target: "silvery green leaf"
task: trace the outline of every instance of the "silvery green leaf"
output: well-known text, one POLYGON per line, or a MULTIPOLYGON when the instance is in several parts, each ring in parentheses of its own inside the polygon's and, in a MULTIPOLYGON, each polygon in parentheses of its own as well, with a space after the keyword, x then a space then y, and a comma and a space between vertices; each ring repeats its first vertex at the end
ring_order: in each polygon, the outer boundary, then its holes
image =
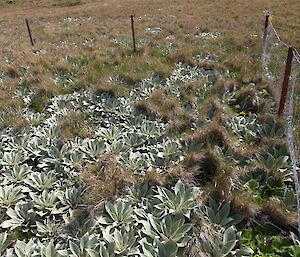
POLYGON ((8 247, 12 242, 8 237, 8 236, 7 232, 3 232, 5 233, 0 233, 0 254, 2 254, 8 247))
POLYGON ((10 169, 3 173, 5 184, 12 183, 22 183, 23 181, 30 172, 32 171, 30 166, 25 165, 16 165, 11 169, 10 169))
POLYGON ((221 220, 222 220, 228 217, 230 213, 230 203, 224 203, 221 207, 219 213, 220 211, 220 216, 221 220))
POLYGON ((24 241, 19 241, 18 239, 14 247, 15 254, 19 257, 30 256, 38 256, 38 252, 36 252, 38 246, 31 238, 26 244, 24 241))
POLYGON ((142 247, 142 257, 156 257, 157 255, 157 251, 156 246, 155 248, 153 244, 148 243, 146 238, 142 238, 139 242, 139 243, 142 247))
POLYGON ((243 247, 237 250, 236 251, 235 256, 240 257, 252 256, 254 253, 254 252, 251 248, 247 247, 243 247))
POLYGON ((36 190, 42 191, 46 189, 53 189, 54 185, 56 185, 58 181, 56 177, 51 173, 42 173, 34 172, 36 173, 32 173, 23 181, 31 187, 36 190))
POLYGON ((121 255, 134 255, 139 253, 139 251, 137 247, 136 246, 136 237, 134 234, 133 230, 128 231, 130 232, 126 232, 120 233, 122 232, 116 229, 113 234, 113 240, 115 247, 115 253, 121 255))
POLYGON ((81 252, 79 246, 75 243, 71 241, 69 241, 69 246, 71 251, 73 255, 77 257, 81 257, 81 252))
POLYGON ((56 223, 53 221, 47 219, 46 222, 42 222, 36 221, 37 231, 37 235, 41 237, 52 237, 56 235, 61 230, 60 228, 60 224, 56 223))
POLYGON ((4 152, 4 153, 1 160, 0 158, 0 164, 4 166, 8 166, 12 167, 16 165, 18 165, 24 162, 26 158, 25 159, 24 153, 20 152, 22 151, 18 151, 16 152, 4 152))
POLYGON ((2 207, 6 208, 11 206, 12 205, 16 204, 19 200, 25 197, 25 195, 21 193, 21 188, 12 184, 13 185, 4 186, 0 186, 0 207, 2 207))
POLYGON ((235 231, 233 227, 229 227, 229 228, 225 230, 223 238, 222 252, 223 256, 226 256, 232 251, 236 244, 238 240, 237 240, 235 231))
POLYGON ((9 208, 6 212, 6 214, 11 218, 8 220, 6 220, 1 224, 2 228, 9 228, 12 230, 18 227, 22 226, 27 227, 31 225, 35 220, 35 214, 30 203, 26 203, 18 202, 14 208, 15 209, 9 208))
POLYGON ((175 193, 167 189, 158 187, 157 189, 159 194, 156 196, 161 202, 162 203, 158 204, 154 206, 160 210, 164 210, 167 213, 180 213, 184 215, 189 218, 190 216, 190 211, 196 207, 196 203, 194 195, 194 190, 189 188, 186 189, 182 182, 179 180, 176 184, 174 189, 175 193))
POLYGON ((119 201, 115 204, 107 203, 105 206, 105 208, 110 217, 114 222, 114 225, 117 225, 122 224, 127 226, 131 224, 134 220, 132 216, 133 215, 133 211, 131 206, 129 203, 125 203, 121 201, 119 201))
POLYGON ((58 197, 61 203, 66 206, 73 208, 74 207, 79 203, 80 199, 84 192, 84 188, 82 187, 68 187, 70 188, 66 188, 65 191, 61 192, 58 193, 58 197))
POLYGON ((176 257, 177 252, 178 248, 176 243, 172 241, 168 241, 165 243, 159 243, 158 246, 158 257, 176 257))
POLYGON ((44 257, 60 257, 67 256, 67 255, 66 251, 63 251, 56 248, 52 241, 48 243, 44 246, 41 249, 41 256, 44 257))

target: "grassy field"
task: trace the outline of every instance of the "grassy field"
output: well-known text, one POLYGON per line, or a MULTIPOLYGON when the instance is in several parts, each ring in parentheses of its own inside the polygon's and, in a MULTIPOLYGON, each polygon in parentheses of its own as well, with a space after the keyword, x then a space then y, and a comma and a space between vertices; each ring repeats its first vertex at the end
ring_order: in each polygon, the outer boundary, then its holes
MULTIPOLYGON (((53 86, 49 78, 53 72, 52 67, 54 63, 59 67, 62 58, 67 55, 77 55, 80 47, 80 55, 84 58, 88 56, 94 59, 94 67, 88 69, 90 73, 83 78, 85 83, 81 83, 80 87, 87 85, 95 84, 93 80, 100 80, 111 74, 111 65, 104 65, 96 68, 98 61, 112 63, 117 60, 123 64, 118 65, 114 72, 120 74, 124 73, 132 79, 137 80, 146 75, 149 70, 157 70, 163 73, 168 73, 173 62, 180 59, 189 59, 195 52, 211 50, 222 59, 222 63, 236 73, 239 79, 250 80, 259 76, 259 59, 261 44, 261 38, 264 22, 263 11, 270 10, 274 16, 273 22, 285 41, 299 48, 300 40, 297 31, 299 6, 296 0, 282 3, 263 1, 236 1, 233 6, 228 2, 190 1, 186 3, 174 1, 170 6, 163 1, 145 2, 141 3, 134 1, 113 2, 99 1, 16 1, 16 4, 3 4, 0 10, 1 14, 0 23, 1 33, 0 38, 2 58, 0 64, 3 70, 8 69, 16 73, 15 67, 34 65, 35 79, 39 81, 38 90, 42 89, 52 95, 60 91, 59 86, 53 86), (140 49, 144 53, 135 57, 125 60, 124 55, 130 50, 131 36, 129 15, 136 14, 136 27, 137 39, 145 43, 140 49), (205 31, 226 33, 224 37, 216 40, 206 42, 200 38, 194 38, 197 34, 205 31), (35 51, 40 54, 33 55, 25 23, 25 17, 29 20, 36 44, 35 51), (157 58, 155 50, 166 48, 172 44, 172 55, 167 58, 157 58), (158 27, 163 29, 162 33, 147 33, 146 29, 158 27), (136 67, 143 70, 135 74, 136 67), (14 64, 10 64, 9 60, 14 60, 14 64), (145 56, 150 57, 147 62, 145 56), (103 52, 103 56, 98 55, 103 52)), ((6 96, 10 99, 10 92, 5 92, 3 97, 5 102, 4 108, 8 103, 6 96)), ((32 82, 30 87, 35 87, 32 82)))
MULTIPOLYGON (((277 95, 272 84, 261 77, 261 45, 266 10, 273 14, 272 21, 284 41, 300 49, 300 3, 296 1, 235 0, 209 1, 198 0, 176 1, 134 1, 128 0, 96 1, 74 0, 42 1, 0 0, 0 88, 1 164, 0 183, 0 256, 98 256, 189 257, 208 256, 300 256, 296 196, 289 155, 286 144, 285 121, 277 115, 277 95), (132 51, 130 15, 135 16, 137 52, 132 51), (29 20, 35 44, 31 46, 26 26, 25 19, 29 20)), ((283 50, 281 59, 280 68, 286 58, 283 50)))

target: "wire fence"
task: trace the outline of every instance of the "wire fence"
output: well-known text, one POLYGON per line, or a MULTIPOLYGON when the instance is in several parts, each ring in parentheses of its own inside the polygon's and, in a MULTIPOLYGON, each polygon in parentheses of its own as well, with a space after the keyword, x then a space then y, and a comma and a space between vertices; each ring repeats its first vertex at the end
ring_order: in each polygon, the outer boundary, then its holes
POLYGON ((287 142, 290 154, 294 181, 297 198, 298 222, 298 232, 300 236, 300 187, 299 183, 300 165, 300 54, 296 49, 283 41, 280 37, 273 24, 269 15, 267 15, 266 20, 262 54, 262 72, 263 78, 269 83, 273 95, 279 106, 278 113, 281 116, 281 109, 284 110, 282 114, 286 119, 287 142))

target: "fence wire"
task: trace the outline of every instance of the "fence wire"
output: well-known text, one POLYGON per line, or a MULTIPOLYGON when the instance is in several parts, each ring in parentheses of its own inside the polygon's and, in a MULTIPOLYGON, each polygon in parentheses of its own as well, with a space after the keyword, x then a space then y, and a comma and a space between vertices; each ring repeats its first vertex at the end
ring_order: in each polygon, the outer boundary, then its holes
MULTIPOLYGON (((285 110, 284 114, 287 121, 286 129, 287 133, 287 141, 292 165, 292 169, 297 199, 298 225, 298 232, 300 237, 300 186, 299 182, 300 176, 300 101, 300 54, 294 47, 293 52, 293 57, 292 68, 289 80, 289 85, 287 99, 285 106, 285 110)), ((279 103, 285 71, 285 68, 287 60, 287 56, 289 45, 281 39, 272 22, 270 20, 267 29, 263 42, 262 61, 263 77, 269 84, 275 100, 279 103)))
POLYGON ((267 35, 264 41, 262 61, 263 69, 263 75, 264 79, 268 82, 273 95, 278 105, 279 103, 280 97, 282 84, 284 77, 285 66, 286 62, 286 58, 288 49, 288 45, 281 40, 279 36, 272 23, 270 21, 267 30, 267 35))
POLYGON ((300 97, 300 62, 295 58, 292 65, 292 71, 291 73, 289 87, 286 112, 287 122, 287 135, 288 145, 292 166, 295 188, 297 196, 298 223, 298 232, 300 235, 300 196, 299 173, 299 167, 300 161, 299 163, 300 145, 300 101, 299 103, 300 97))

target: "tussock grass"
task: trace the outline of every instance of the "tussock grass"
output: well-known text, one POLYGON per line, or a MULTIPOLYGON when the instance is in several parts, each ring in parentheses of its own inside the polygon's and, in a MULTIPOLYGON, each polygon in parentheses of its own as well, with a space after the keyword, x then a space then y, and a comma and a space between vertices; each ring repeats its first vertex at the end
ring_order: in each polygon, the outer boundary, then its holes
POLYGON ((213 181, 213 180, 217 173, 220 164, 218 159, 210 152, 205 152, 203 153, 193 153, 188 155, 183 162, 183 166, 187 173, 193 174, 194 180, 197 185, 201 185, 204 186, 213 181))
POLYGON ((67 141, 73 139, 77 137, 84 138, 91 136, 91 132, 88 127, 88 123, 80 113, 72 112, 67 116, 62 118, 58 121, 58 125, 60 129, 60 136, 63 141, 67 141))
POLYGON ((238 213, 239 213, 249 218, 247 219, 255 218, 261 211, 261 207, 254 201, 252 197, 244 193, 237 191, 233 192, 232 195, 231 205, 233 212, 238 213))
POLYGON ((178 101, 176 97, 170 95, 166 90, 162 89, 163 90, 155 90, 148 98, 138 101, 135 106, 135 107, 139 113, 140 112, 149 116, 153 115, 157 115, 162 118, 166 120, 168 120, 175 116, 179 116, 178 115, 181 111, 180 103, 178 101))
POLYGON ((112 155, 102 156, 102 159, 99 163, 87 165, 84 169, 84 172, 82 173, 82 177, 84 181, 89 188, 88 193, 84 197, 85 202, 92 206, 96 205, 104 200, 112 200, 124 192, 128 185, 133 181, 132 176, 124 171, 118 167, 115 157, 112 155))
MULTIPOLYGON (((242 190, 235 184, 243 174, 250 172, 260 172, 266 175, 275 175, 248 161, 253 157, 264 153, 273 148, 278 149, 286 144, 283 138, 261 138, 250 145, 238 142, 238 138, 227 131, 227 122, 231 116, 257 114, 259 123, 283 125, 283 121, 274 117, 274 103, 278 97, 271 88, 264 84, 260 75, 260 58, 261 38, 264 22, 262 11, 268 9, 272 11, 283 39, 300 48, 300 36, 294 33, 296 24, 300 22, 299 12, 300 6, 296 0, 289 2, 290 8, 286 8, 286 3, 278 0, 271 1, 259 0, 250 1, 236 0, 232 9, 227 7, 233 5, 232 1, 173 1, 171 5, 168 1, 157 0, 140 2, 131 0, 115 1, 60 0, 54 1, 19 1, 15 6, 4 5, 0 12, 0 27, 2 32, 0 36, 1 53, 4 58, 0 60, 0 67, 6 75, 1 84, 4 88, 0 93, 1 126, 22 129, 28 125, 20 113, 25 104, 15 94, 16 90, 34 92, 30 107, 33 112, 43 112, 49 103, 51 97, 76 91, 85 90, 91 91, 99 95, 105 93, 114 97, 121 96, 127 97, 131 89, 137 86, 140 81, 152 75, 159 77, 162 81, 170 76, 175 64, 179 62, 217 72, 213 87, 205 91, 205 84, 200 80, 179 85, 180 97, 176 96, 166 89, 155 90, 146 97, 136 101, 135 107, 138 113, 145 114, 150 119, 159 117, 170 124, 168 135, 182 136, 189 149, 181 163, 163 172, 158 172, 154 169, 147 170, 145 177, 134 175, 120 167, 115 156, 111 154, 102 156, 97 164, 83 166, 82 178, 88 189, 83 200, 92 208, 108 200, 113 200, 123 194, 130 184, 174 185, 179 178, 188 185, 200 186, 204 193, 201 197, 205 201, 209 195, 218 201, 231 201, 232 212, 247 215, 248 226, 252 218, 263 221, 265 217, 277 226, 288 231, 293 230, 296 223, 295 213, 287 211, 275 201, 266 200, 264 204, 258 204, 248 191, 242 190), (132 50, 129 14, 135 14, 136 34, 138 45, 136 54, 132 50), (36 44, 34 48, 30 46, 23 16, 29 18, 36 44), (196 56, 201 53, 213 54, 218 61, 210 60, 197 60, 196 56), (218 37, 206 38, 199 36, 201 32, 216 33, 218 37), (223 100, 224 93, 236 93, 229 102, 223 100), (230 69, 228 77, 217 75, 230 69), (151 28, 158 28, 159 33, 151 33, 151 28), (204 90, 203 96, 196 95, 204 90), (227 156, 225 150, 231 151, 227 156), (267 96, 262 96, 265 90, 267 96)), ((66 142, 77 137, 83 138, 91 136, 87 122, 81 114, 73 112, 59 121, 61 139, 66 142)), ((90 214, 85 210, 79 210, 74 216, 83 220, 90 214)))
POLYGON ((290 229, 292 226, 293 228, 296 233, 297 221, 297 214, 294 212, 290 212, 286 210, 278 203, 270 201, 269 201, 263 206, 262 211, 264 214, 269 216, 272 222, 283 229, 290 229))
POLYGON ((191 145, 199 144, 200 143, 206 146, 217 145, 221 147, 234 145, 234 141, 230 138, 230 136, 224 127, 219 124, 217 122, 213 122, 206 127, 196 130, 193 134, 187 135, 187 139, 186 139, 189 143, 191 145))

